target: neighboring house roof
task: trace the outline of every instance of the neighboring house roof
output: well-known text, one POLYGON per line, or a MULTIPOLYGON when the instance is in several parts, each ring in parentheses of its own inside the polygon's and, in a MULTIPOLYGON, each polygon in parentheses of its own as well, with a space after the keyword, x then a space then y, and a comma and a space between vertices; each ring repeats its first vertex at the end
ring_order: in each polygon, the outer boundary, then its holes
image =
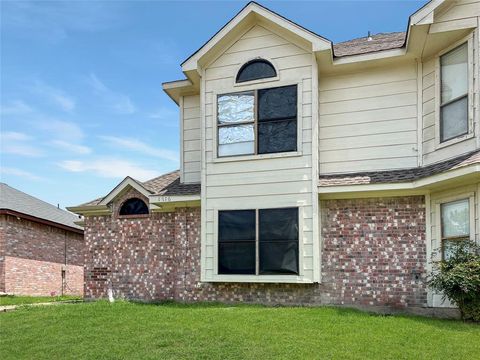
MULTIPOLYGON (((180 174, 179 170, 176 170, 143 182, 133 179, 151 193, 153 195, 183 196, 186 195, 195 195, 200 194, 200 184, 184 184, 180 183, 180 174)), ((80 205, 77 207, 83 207, 99 205, 105 197, 102 197, 80 205)))
POLYGON ((4 183, 0 183, 0 212, 9 213, 13 215, 21 216, 23 215, 34 221, 36 220, 51 223, 52 226, 66 227, 77 230, 83 230, 83 228, 74 223, 79 220, 78 216, 39 199, 11 187, 4 183))
POLYGON ((391 33, 382 33, 370 36, 370 41, 368 36, 354 39, 347 41, 338 43, 333 45, 334 56, 338 57, 363 54, 379 51, 389 50, 404 47, 406 36, 406 32, 393 32, 391 33))
POLYGON ((450 170, 452 170, 474 164, 480 164, 480 149, 466 154, 462 155, 455 158, 427 166, 407 169, 383 171, 362 172, 338 174, 320 175, 319 180, 319 186, 361 185, 366 184, 379 184, 408 182, 434 175, 450 170))

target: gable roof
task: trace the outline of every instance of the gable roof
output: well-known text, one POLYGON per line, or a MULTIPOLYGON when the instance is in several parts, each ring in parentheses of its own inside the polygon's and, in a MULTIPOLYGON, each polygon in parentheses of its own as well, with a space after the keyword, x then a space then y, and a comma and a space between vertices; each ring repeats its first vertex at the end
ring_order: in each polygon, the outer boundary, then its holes
POLYGON ((250 1, 232 18, 196 51, 181 63, 182 69, 185 71, 196 69, 196 63, 225 37, 229 33, 238 26, 249 16, 254 15, 276 24, 295 35, 311 43, 313 51, 327 50, 331 48, 331 41, 308 29, 253 1, 250 1))
MULTIPOLYGON (((143 182, 128 177, 125 179, 131 179, 141 186, 152 195, 165 195, 172 196, 195 195, 200 194, 200 184, 184 184, 180 183, 180 171, 178 170, 173 171, 143 182)), ((89 202, 76 206, 77 207, 84 207, 100 205, 108 196, 98 198, 89 202)), ((117 188, 126 181, 124 180, 115 188, 117 188)))
POLYGON ((78 216, 25 193, 14 188, 4 183, 0 183, 0 210, 4 210, 6 212, 10 211, 14 213, 22 214, 42 220, 44 220, 78 230, 83 230, 83 228, 74 223, 79 220, 78 216))
POLYGON ((386 184, 408 182, 418 180, 427 177, 442 173, 446 171, 458 169, 473 164, 480 164, 480 150, 475 151, 459 156, 452 159, 440 162, 427 166, 407 169, 383 171, 362 172, 324 175, 320 175, 319 180, 319 186, 365 185, 366 184, 386 184))

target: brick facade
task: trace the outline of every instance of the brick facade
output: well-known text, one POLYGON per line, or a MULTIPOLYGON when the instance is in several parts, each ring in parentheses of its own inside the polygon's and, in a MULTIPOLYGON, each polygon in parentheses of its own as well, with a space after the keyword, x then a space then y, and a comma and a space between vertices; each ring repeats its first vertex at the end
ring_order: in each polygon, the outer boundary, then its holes
POLYGON ((248 302, 274 304, 339 304, 361 306, 385 306, 393 308, 421 307, 426 305, 425 270, 426 259, 425 220, 424 198, 420 196, 387 198, 324 201, 321 205, 323 242, 322 261, 322 284, 200 283, 200 208, 181 208, 173 212, 154 213, 141 217, 117 217, 118 207, 128 198, 134 196, 143 197, 132 189, 114 203, 113 215, 87 217, 85 234, 86 248, 85 298, 92 299, 107 297, 108 288, 112 289, 115 297, 148 301, 171 300, 192 302, 197 301, 248 302))
POLYGON ((65 230, 52 226, 39 223, 10 215, 0 215, 0 291, 20 295, 29 295, 48 296, 53 293, 57 295, 63 294, 82 295, 84 286, 84 271, 83 267, 84 257, 84 243, 82 234, 65 230), (62 281, 62 270, 65 270, 65 277, 62 281))

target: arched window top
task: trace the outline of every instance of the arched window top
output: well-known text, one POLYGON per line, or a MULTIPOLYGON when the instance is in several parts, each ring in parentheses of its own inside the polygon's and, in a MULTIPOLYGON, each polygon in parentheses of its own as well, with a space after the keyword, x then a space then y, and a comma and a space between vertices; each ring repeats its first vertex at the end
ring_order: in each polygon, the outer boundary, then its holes
POLYGON ((129 199, 123 203, 120 209, 119 215, 141 215, 148 214, 148 208, 145 202, 142 200, 138 198, 132 198, 130 199, 129 199))
POLYGON ((237 75, 236 80, 237 83, 272 77, 276 77, 276 71, 272 64, 266 60, 262 59, 256 59, 248 62, 243 65, 240 69, 237 75))

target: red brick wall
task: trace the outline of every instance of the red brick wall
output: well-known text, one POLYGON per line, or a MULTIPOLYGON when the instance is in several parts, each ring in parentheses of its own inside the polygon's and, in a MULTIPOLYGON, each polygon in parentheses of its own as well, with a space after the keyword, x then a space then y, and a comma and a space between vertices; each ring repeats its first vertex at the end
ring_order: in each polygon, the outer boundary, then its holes
MULTIPOLYGON (((257 302, 275 304, 344 304, 363 306, 417 307, 426 305, 426 292, 424 284, 426 254, 425 243, 425 210, 423 197, 393 198, 322 201, 323 250, 322 255, 322 284, 266 284, 200 283, 200 208, 184 208, 168 213, 154 213, 146 217, 136 218, 119 218, 115 215, 90 217, 86 219, 86 282, 85 297, 90 298, 105 297, 110 286, 115 297, 150 301, 155 300, 249 302, 257 302)), ((117 202, 114 209, 128 197, 137 196, 134 191, 130 191, 117 202)))
POLYGON ((2 253, 4 272, 3 276, 4 282, 4 291, 8 293, 27 295, 49 295, 53 293, 60 296, 63 287, 63 294, 83 295, 83 274, 84 246, 83 235, 43 224, 38 223, 8 215, 2 215, 2 253), (62 269, 66 270, 65 282, 62 282, 62 269), (65 255, 65 245, 67 250, 65 255))

